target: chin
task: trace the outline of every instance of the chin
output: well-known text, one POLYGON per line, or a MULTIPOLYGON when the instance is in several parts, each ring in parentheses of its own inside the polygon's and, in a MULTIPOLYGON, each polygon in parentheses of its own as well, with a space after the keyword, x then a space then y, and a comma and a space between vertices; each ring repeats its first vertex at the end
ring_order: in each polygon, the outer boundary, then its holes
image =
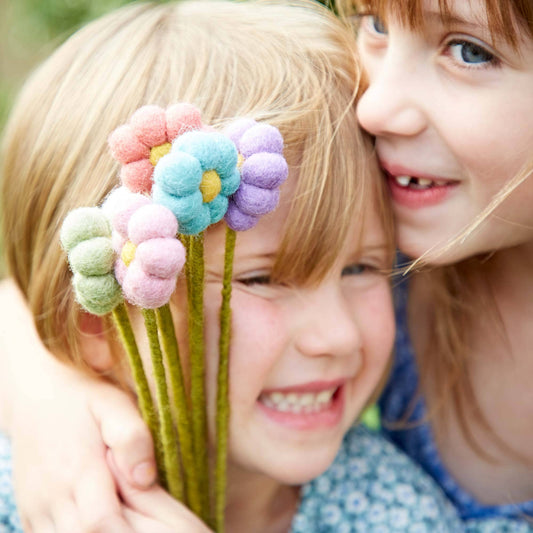
MULTIPOLYGON (((328 450, 326 445, 319 453, 306 453, 303 451, 298 454, 287 454, 283 461, 271 466, 265 473, 270 477, 285 485, 301 485, 311 481, 325 472, 332 464, 339 450, 339 446, 332 447, 328 450)), ((285 455, 280 449, 279 453, 285 455)))

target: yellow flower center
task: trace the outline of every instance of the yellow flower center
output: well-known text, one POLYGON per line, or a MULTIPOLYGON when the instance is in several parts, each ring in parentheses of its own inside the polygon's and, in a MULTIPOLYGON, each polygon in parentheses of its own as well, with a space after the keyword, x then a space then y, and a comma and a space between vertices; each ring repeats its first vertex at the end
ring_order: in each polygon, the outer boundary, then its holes
POLYGON ((203 200, 206 203, 210 202, 215 199, 221 190, 221 181, 218 173, 214 170, 209 170, 204 172, 200 186, 200 190, 202 194, 203 200))
POLYGON ((150 151, 150 162, 154 167, 164 155, 168 154, 171 148, 172 144, 167 142, 158 146, 152 147, 150 151))
POLYGON ((121 253, 121 258, 124 263, 128 267, 135 257, 136 247, 131 241, 127 241, 123 247, 121 253))
POLYGON ((245 160, 245 159, 243 155, 239 153, 238 155, 237 168, 240 170, 245 160))

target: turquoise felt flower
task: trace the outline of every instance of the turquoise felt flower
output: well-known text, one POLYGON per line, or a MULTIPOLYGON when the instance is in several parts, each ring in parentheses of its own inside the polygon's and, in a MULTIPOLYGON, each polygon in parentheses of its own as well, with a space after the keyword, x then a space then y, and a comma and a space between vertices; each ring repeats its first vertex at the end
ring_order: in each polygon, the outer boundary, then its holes
POLYGON ((237 167, 238 155, 235 145, 229 138, 218 132, 194 131, 183 134, 174 141, 171 151, 159 160, 154 171, 153 202, 163 205, 172 211, 178 220, 180 234, 195 235, 223 218, 228 208, 228 197, 236 191, 240 183, 240 173, 237 167))
POLYGON ((73 284, 77 301, 88 312, 99 316, 107 314, 123 301, 122 291, 113 273, 113 268, 115 256, 111 241, 111 225, 105 214, 97 207, 86 207, 71 211, 65 219, 62 226, 60 236, 62 245, 67 253, 71 269, 74 273, 73 284))

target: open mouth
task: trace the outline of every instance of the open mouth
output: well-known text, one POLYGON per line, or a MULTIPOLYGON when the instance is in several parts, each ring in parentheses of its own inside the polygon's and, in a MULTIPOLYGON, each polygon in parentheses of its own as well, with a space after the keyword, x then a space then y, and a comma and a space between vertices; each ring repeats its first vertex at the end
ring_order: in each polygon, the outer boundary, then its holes
POLYGON ((445 199, 459 183, 459 181, 421 177, 406 175, 394 175, 387 171, 385 172, 394 203, 409 208, 422 208, 437 205, 445 199))
POLYGON ((335 426, 341 421, 344 410, 344 387, 344 383, 328 387, 324 387, 319 390, 282 390, 264 391, 259 397, 257 403, 261 411, 272 421, 283 426, 299 430, 310 430, 335 426))
POLYGON ((262 393, 259 398, 259 402, 268 408, 286 413, 301 414, 312 414, 327 410, 331 407, 335 396, 340 391, 338 386, 315 393, 311 392, 299 393, 294 392, 284 393, 279 391, 268 393, 262 393))
POLYGON ((404 175, 397 176, 393 176, 389 174, 390 178, 395 181, 396 184, 401 187, 406 188, 418 190, 422 190, 450 185, 452 185, 454 182, 447 180, 436 180, 416 177, 404 175))

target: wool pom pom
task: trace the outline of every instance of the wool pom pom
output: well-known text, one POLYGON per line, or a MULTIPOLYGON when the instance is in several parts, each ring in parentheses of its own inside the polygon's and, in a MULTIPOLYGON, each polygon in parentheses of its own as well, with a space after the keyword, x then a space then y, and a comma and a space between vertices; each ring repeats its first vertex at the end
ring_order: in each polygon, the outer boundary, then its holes
POLYGON ((136 258, 139 262, 142 268, 148 275, 163 278, 169 278, 176 275, 177 272, 181 271, 185 263, 186 257, 185 250, 182 244, 178 241, 173 239, 159 238, 155 238, 142 243, 137 247, 136 254, 136 258))
POLYGON ((216 132, 194 131, 183 134, 176 139, 169 154, 162 158, 155 168, 153 194, 154 201, 170 209, 178 220, 180 233, 190 235, 196 234, 222 219, 227 209, 228 201, 227 197, 236 190, 240 182, 240 173, 237 168, 237 151, 233 142, 224 135, 216 132))
POLYGON ((166 125, 166 118, 164 109, 154 105, 146 105, 134 112, 130 119, 130 123, 136 136, 145 144, 150 147, 158 146, 168 141, 166 125))
POLYGON ((250 215, 259 216, 264 215, 272 211, 277 207, 279 200, 279 189, 263 189, 246 183, 242 183, 238 190, 232 197, 237 207, 244 213, 250 215))
POLYGON ((130 303, 146 309, 156 309, 166 304, 170 298, 175 289, 175 278, 161 278, 149 275, 145 273, 140 264, 136 262, 130 265, 123 281, 123 291, 130 303))
POLYGON ((122 300, 122 292, 121 288, 112 274, 108 274, 99 276, 85 276, 75 272, 73 280, 73 285, 78 303, 87 311, 95 315, 101 316, 106 314, 113 310, 122 300))
POLYGON ((149 147, 144 144, 138 139, 130 125, 122 125, 112 132, 109 137, 108 142, 113 158, 119 162, 125 164, 145 158, 149 158, 150 154, 149 147))
POLYGON ((167 130, 169 140, 170 139, 174 139, 188 131, 199 130, 203 128, 200 111, 193 105, 185 103, 179 103, 171 106, 166 110, 167 130))
POLYGON ((172 238, 176 236, 178 228, 177 220, 170 210, 161 205, 153 204, 143 206, 138 209, 131 215, 128 225, 128 234, 131 241, 135 244, 139 244, 150 239, 163 238, 172 238))
POLYGON ((154 168, 151 162, 147 159, 141 159, 124 165, 123 165, 120 171, 120 179, 124 186, 134 193, 141 193, 150 191, 152 187, 152 177, 154 168))
POLYGON ((114 262, 114 251, 109 237, 95 237, 78 243, 68 254, 69 262, 73 271, 85 276, 102 276, 112 271, 114 262))
POLYGON ((83 207, 71 211, 64 220, 60 233, 60 240, 63 247, 68 253, 76 246, 83 241, 97 237, 110 237, 111 233, 111 228, 108 220, 104 213, 97 207, 83 207))
POLYGON ((229 227, 237 231, 242 231, 252 228, 258 221, 260 216, 269 213, 277 207, 279 200, 279 192, 278 188, 286 179, 288 175, 288 166, 282 154, 283 148, 283 139, 277 128, 266 124, 261 124, 249 119, 241 119, 227 126, 226 132, 235 143, 239 151, 241 159, 240 172, 242 177, 242 181, 238 189, 229 199, 229 204, 225 219, 229 227))

